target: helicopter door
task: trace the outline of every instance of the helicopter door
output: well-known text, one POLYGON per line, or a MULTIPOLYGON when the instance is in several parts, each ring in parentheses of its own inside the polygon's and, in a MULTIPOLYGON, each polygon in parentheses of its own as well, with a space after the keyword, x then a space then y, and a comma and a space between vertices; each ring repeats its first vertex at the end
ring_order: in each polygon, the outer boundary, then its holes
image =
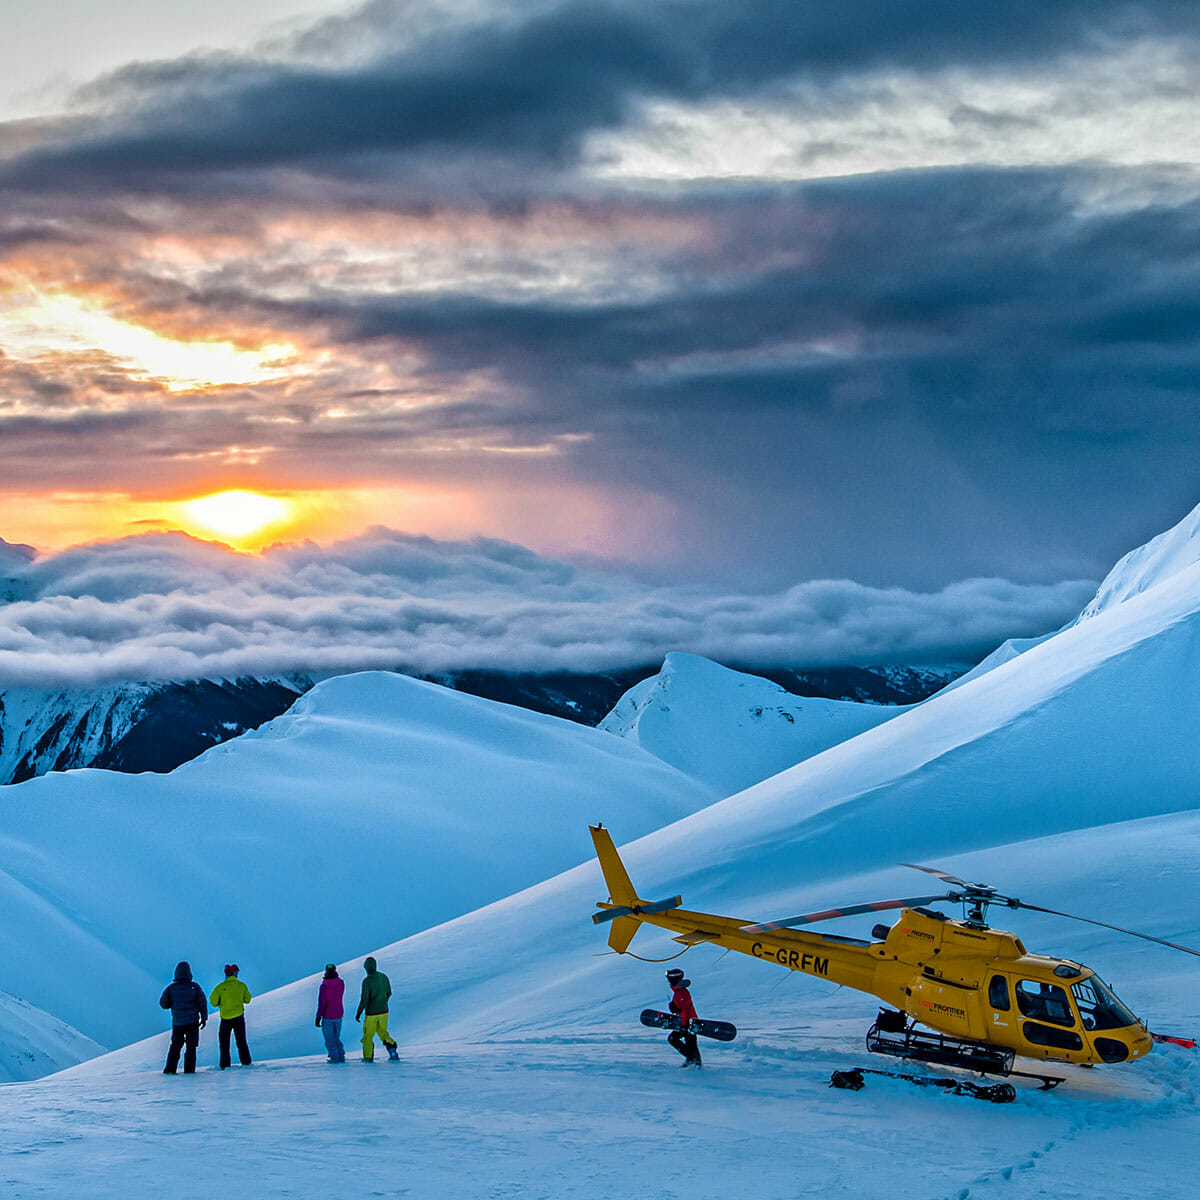
POLYGON ((1011 1008, 1011 1003, 1008 982, 1005 976, 996 974, 991 977, 988 988, 988 1000, 993 1011, 991 1024, 1006 1027, 1010 1024, 1009 1015, 1011 1008))
POLYGON ((1015 988, 1018 1009, 1025 1020, 1022 1025, 1022 1031, 1026 1040, 1037 1046, 1066 1051, 1079 1051, 1083 1049, 1083 1041, 1075 1029, 1076 1019, 1066 992, 1059 986, 1046 982, 1023 979, 1018 981, 1015 988))

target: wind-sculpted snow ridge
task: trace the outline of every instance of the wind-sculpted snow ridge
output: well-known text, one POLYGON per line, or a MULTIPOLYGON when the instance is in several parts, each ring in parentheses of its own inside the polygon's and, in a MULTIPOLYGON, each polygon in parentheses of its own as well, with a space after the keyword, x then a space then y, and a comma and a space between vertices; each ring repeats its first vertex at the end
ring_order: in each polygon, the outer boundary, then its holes
MULTIPOLYGON (((1200 505, 1175 526, 1122 557, 1101 583, 1095 595, 1070 625, 1079 624, 1173 578, 1177 574, 1200 562, 1200 505)), ((957 688, 1056 636, 1052 633, 1041 637, 1007 640, 972 669, 948 684, 945 690, 957 688)))
POLYGON ((660 672, 629 689, 599 726, 636 744, 724 795, 740 791, 832 746, 896 716, 903 708, 794 696, 772 681, 729 669, 693 654, 669 653, 660 672))
POLYGON ((1200 505, 1175 526, 1124 556, 1101 583, 1096 595, 1083 611, 1080 620, 1087 619, 1168 580, 1200 561, 1200 505))
POLYGON ((177 960, 188 959, 202 984, 215 985, 225 962, 237 960, 253 992, 277 986, 332 958, 430 926, 527 886, 585 858, 578 831, 607 812, 637 832, 649 832, 715 800, 716 794, 623 740, 577 724, 478 699, 394 674, 370 673, 331 679, 304 695, 286 715, 163 776, 81 771, 35 779, 0 791, 5 869, 0 874, 0 954, 5 988, 108 1045, 120 1045, 159 1027, 157 999, 177 960))

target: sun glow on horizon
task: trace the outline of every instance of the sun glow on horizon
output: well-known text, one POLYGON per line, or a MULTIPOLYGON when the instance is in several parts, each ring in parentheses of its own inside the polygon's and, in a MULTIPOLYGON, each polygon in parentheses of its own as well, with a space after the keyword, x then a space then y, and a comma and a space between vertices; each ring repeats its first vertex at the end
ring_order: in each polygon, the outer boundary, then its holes
POLYGON ((294 506, 285 498, 239 489, 233 489, 181 502, 178 506, 180 522, 188 532, 204 531, 240 548, 263 544, 269 534, 277 531, 294 518, 294 506))
POLYGON ((517 496, 499 487, 475 489, 414 483, 291 489, 282 480, 263 482, 261 491, 228 477, 208 482, 219 489, 140 495, 123 491, 0 491, 0 537, 9 543, 28 544, 36 554, 56 554, 72 547, 176 533, 226 546, 232 553, 258 555, 275 546, 308 543, 327 546, 368 535, 374 527, 437 540, 460 540, 483 536, 514 541, 539 553, 569 556, 582 535, 598 553, 613 547, 622 554, 658 555, 671 540, 674 514, 651 496, 635 497, 636 524, 600 492, 588 493, 574 485, 565 490, 551 488, 517 496), (631 542, 628 531, 636 525, 637 538, 631 542))

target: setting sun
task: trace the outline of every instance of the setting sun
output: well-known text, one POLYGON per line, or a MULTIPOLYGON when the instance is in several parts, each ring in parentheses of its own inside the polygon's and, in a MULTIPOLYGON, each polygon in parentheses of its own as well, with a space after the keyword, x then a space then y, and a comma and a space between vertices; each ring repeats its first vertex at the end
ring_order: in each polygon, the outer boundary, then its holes
POLYGON ((243 543, 287 522, 292 517, 292 506, 287 500, 244 490, 230 490, 183 502, 180 506, 180 514, 190 530, 213 534, 234 544, 243 543))

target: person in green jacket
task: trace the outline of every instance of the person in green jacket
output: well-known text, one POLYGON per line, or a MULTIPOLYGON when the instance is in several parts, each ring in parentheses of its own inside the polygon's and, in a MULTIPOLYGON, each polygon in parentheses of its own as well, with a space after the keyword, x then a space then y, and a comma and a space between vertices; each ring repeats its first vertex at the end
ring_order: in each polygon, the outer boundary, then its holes
POLYGON ((251 992, 238 977, 238 964, 227 964, 224 969, 226 978, 212 990, 209 1000, 213 1007, 219 1009, 220 1021, 218 1034, 219 1042, 219 1066, 222 1071, 231 1065, 230 1041, 231 1033, 236 1039, 240 1062, 244 1066, 253 1065, 246 1037, 244 1007, 251 1002, 251 992))
POLYGON ((373 1062, 374 1038, 377 1033, 391 1061, 398 1061, 397 1043, 390 1038, 388 1031, 388 1004, 391 992, 390 982, 386 974, 378 970, 376 960, 372 957, 367 957, 364 962, 365 977, 362 984, 361 995, 355 1019, 362 1020, 363 1062, 373 1062))

